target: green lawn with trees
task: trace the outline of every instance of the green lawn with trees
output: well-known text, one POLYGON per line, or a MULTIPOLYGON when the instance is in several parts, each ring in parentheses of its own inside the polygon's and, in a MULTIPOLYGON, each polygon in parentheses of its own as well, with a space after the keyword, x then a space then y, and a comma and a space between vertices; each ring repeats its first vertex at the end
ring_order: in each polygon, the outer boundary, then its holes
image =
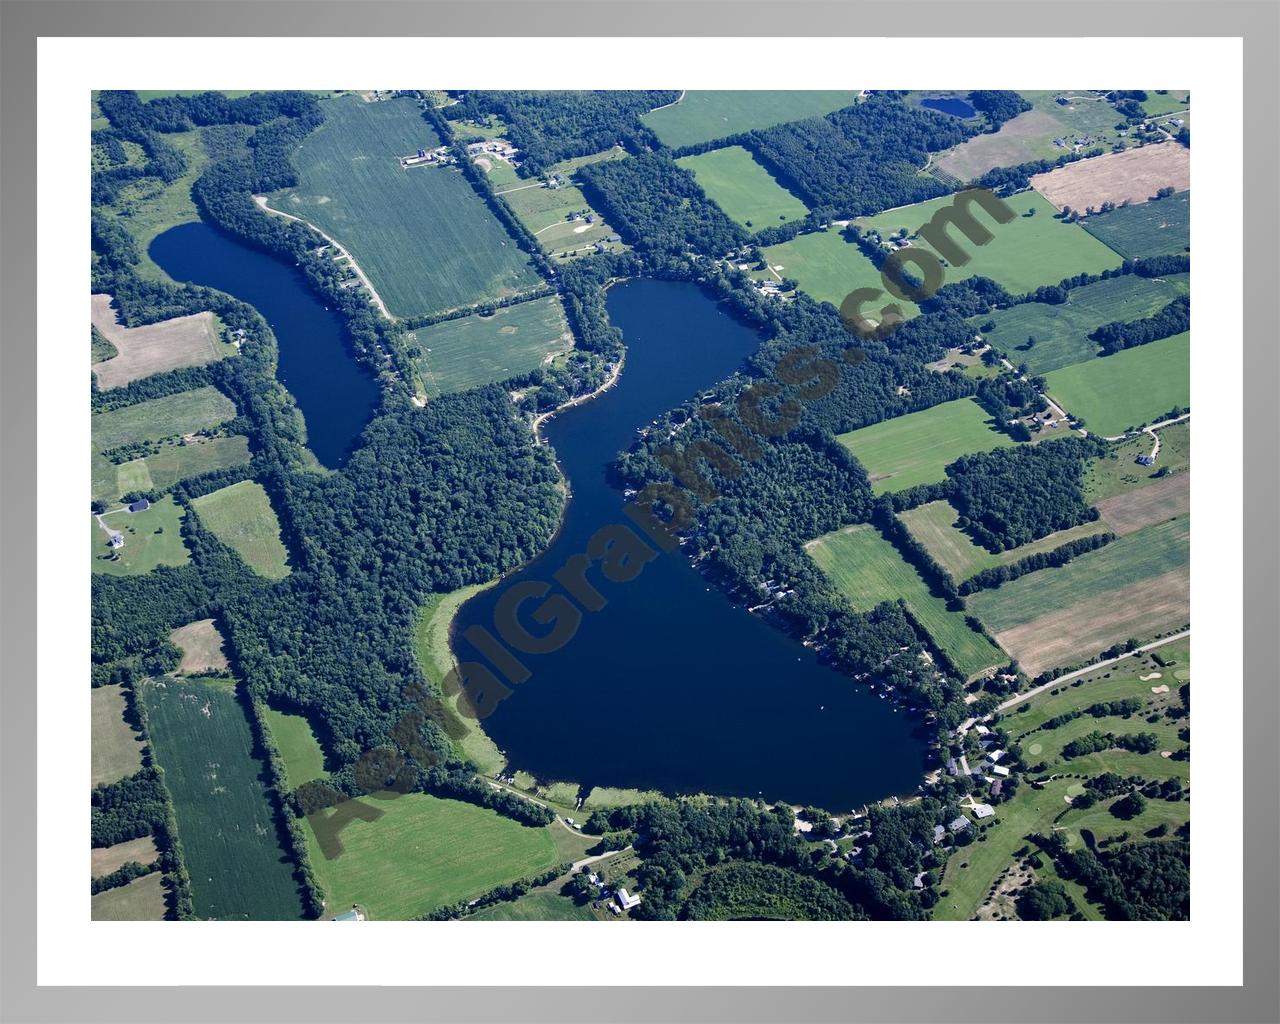
POLYGON ((284 712, 264 705, 263 718, 284 764, 287 784, 290 788, 296 788, 306 782, 325 776, 324 753, 309 721, 303 716, 284 712))
POLYGON ((742 146, 732 146, 676 160, 678 164, 691 171, 708 196, 732 219, 748 229, 756 230, 805 217, 808 211, 804 204, 788 192, 742 146))
POLYGON ((192 504, 202 523, 220 540, 236 551, 255 572, 268 579, 281 580, 290 573, 288 553, 281 538, 279 522, 265 489, 255 481, 242 481, 192 500, 192 504))
POLYGON ((821 115, 854 103, 858 92, 850 90, 690 90, 684 92, 678 102, 642 115, 641 120, 655 132, 663 144, 676 149, 782 123, 821 115))
POLYGON ((100 524, 97 516, 90 517, 92 572, 118 576, 135 576, 148 573, 160 566, 182 566, 191 560, 181 532, 185 510, 176 504, 171 496, 166 496, 140 512, 129 512, 121 508, 104 515, 100 524), (124 545, 113 549, 105 526, 123 536, 124 545))

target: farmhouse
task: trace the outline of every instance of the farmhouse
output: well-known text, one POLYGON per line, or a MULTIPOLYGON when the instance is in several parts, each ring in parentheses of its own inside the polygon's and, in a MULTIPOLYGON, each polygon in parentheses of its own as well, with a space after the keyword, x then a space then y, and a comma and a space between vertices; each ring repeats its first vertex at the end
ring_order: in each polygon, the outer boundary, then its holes
POLYGON ((1136 460, 1137 464, 1144 466, 1150 466, 1155 464, 1156 460, 1156 455, 1139 455, 1136 460))

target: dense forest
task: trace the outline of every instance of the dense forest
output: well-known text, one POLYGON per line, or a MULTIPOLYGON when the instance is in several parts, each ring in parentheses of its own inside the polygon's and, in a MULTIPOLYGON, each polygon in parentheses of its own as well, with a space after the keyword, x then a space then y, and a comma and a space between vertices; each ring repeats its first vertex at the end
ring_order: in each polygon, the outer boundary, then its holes
POLYGON ((620 144, 633 152, 657 145, 657 139, 640 120, 641 114, 679 99, 679 91, 621 91, 539 91, 517 90, 496 91, 474 90, 463 94, 461 101, 446 108, 450 120, 478 119, 487 123, 490 115, 498 115, 507 126, 507 137, 522 153, 521 176, 536 177, 550 166, 565 159, 593 154, 620 144))
POLYGON ((1032 109, 1032 105, 1017 92, 1008 90, 973 90, 968 95, 973 106, 988 117, 991 131, 996 131, 1006 122, 1018 114, 1032 109))

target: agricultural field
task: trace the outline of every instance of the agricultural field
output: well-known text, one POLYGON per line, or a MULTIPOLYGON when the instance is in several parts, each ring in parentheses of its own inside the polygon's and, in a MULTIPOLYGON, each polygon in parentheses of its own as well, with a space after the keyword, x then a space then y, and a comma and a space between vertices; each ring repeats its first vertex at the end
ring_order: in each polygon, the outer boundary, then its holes
POLYGON ((218 539, 236 551, 255 572, 270 580, 281 580, 290 573, 287 551, 281 538, 279 522, 266 492, 257 481, 242 481, 192 500, 192 505, 200 520, 218 539))
POLYGON ((597 919, 588 906, 575 903, 573 899, 548 890, 536 890, 526 894, 515 901, 495 904, 463 919, 469 921, 593 921, 597 919))
POLYGON ((418 352, 412 359, 426 386, 427 394, 433 397, 508 379, 531 372, 572 347, 572 338, 558 296, 549 296, 496 310, 489 316, 475 315, 443 322, 415 331, 409 345, 418 352))
POLYGON ((1182 253, 1190 248, 1190 193, 1189 189, 1152 203, 1133 204, 1117 208, 1104 214, 1092 214, 1080 222, 1088 232, 1126 258, 1134 259, 1149 256, 1182 253))
POLYGON ((178 483, 210 472, 248 463, 252 458, 247 437, 240 435, 227 435, 211 437, 193 437, 184 442, 163 442, 155 453, 114 466, 115 483, 114 494, 125 494, 133 491, 168 490, 178 483))
POLYGON ((643 114, 640 119, 655 132, 663 144, 674 149, 788 122, 819 116, 853 104, 859 93, 851 90, 803 91, 759 91, 745 90, 685 91, 677 103, 643 114))
POLYGON ((293 788, 326 775, 323 751, 307 718, 302 715, 287 713, 264 705, 263 718, 283 761, 288 787, 293 788))
MULTIPOLYGON (((981 223, 988 224, 994 238, 984 246, 974 246, 954 228, 950 234, 971 257, 963 267, 945 266, 945 283, 955 283, 976 275, 991 278, 1015 296, 1087 271, 1092 274, 1120 266, 1122 259, 1075 223, 1065 223, 1056 217, 1056 209, 1036 192, 1027 191, 1003 200, 1018 216, 1004 225, 993 221, 974 204, 973 211, 981 223)), ((937 211, 954 203, 950 195, 856 220, 862 228, 878 230, 884 239, 904 228, 913 236, 937 211)))
POLYGON ((162 872, 156 871, 131 881, 126 885, 106 890, 91 897, 91 919, 95 921, 150 921, 163 920, 167 914, 162 872))
POLYGON ((143 741, 125 718, 126 699, 122 686, 118 684, 108 684, 91 689, 91 786, 109 784, 136 773, 142 768, 143 741))
POLYGON ((1097 506, 1106 527, 1121 537, 1174 517, 1189 515, 1191 494, 1189 471, 1164 477, 1141 489, 1126 492, 1099 502, 1097 506))
POLYGON ((1157 117, 1188 109, 1189 105, 1189 91, 1183 90, 1167 90, 1163 91, 1149 91, 1148 99, 1142 102, 1143 111, 1150 117, 1157 117))
POLYGON ((228 667, 224 646, 224 640, 213 618, 195 621, 170 632, 169 640, 183 651, 177 673, 182 674, 225 671, 228 667))
POLYGON ((92 571, 118 576, 142 575, 161 565, 180 566, 190 561, 190 555, 182 538, 181 529, 185 511, 174 502, 172 496, 166 496, 143 511, 133 513, 122 508, 91 518, 91 559, 92 571), (114 549, 110 546, 108 530, 120 533, 124 540, 123 546, 114 549))
POLYGON ((1032 677, 1049 668, 1083 661, 1115 643, 1131 638, 1145 640, 1189 623, 1189 518, 1184 516, 1143 528, 1057 568, 1041 570, 967 598, 967 608, 1032 677))
POLYGON ((93 451, 101 452, 132 443, 161 440, 219 426, 237 416, 234 403, 212 385, 149 400, 113 410, 96 414, 91 418, 93 451))
POLYGON ((1152 485, 1157 479, 1156 474, 1163 471, 1168 475, 1186 471, 1190 464, 1190 420, 1185 420, 1158 430, 1161 445, 1157 467, 1138 466, 1135 459, 1140 455, 1148 454, 1153 446, 1150 435, 1144 433, 1124 442, 1111 446, 1107 454, 1091 461, 1086 469, 1084 479, 1085 501, 1098 504, 1115 496, 1152 485))
POLYGON ((1153 315, 1174 299, 1190 292, 1189 274, 1179 274, 1164 278, 1148 279, 1131 274, 1072 289, 1066 302, 1058 304, 1025 303, 969 319, 976 328, 993 321, 994 328, 983 331, 983 338, 1004 354, 1016 365, 1026 364, 1032 375, 1044 374, 1095 357, 1100 348, 1087 336, 1099 327, 1115 321, 1129 321, 1153 315))
POLYGON ((836 439, 850 451, 865 468, 875 494, 899 491, 921 484, 945 480, 945 467, 962 455, 1014 445, 1008 435, 994 429, 986 411, 968 398, 954 400, 840 435, 836 439))
MULTIPOLYGON (((991 887, 1016 861, 1030 834, 1062 833, 1070 848, 1079 848, 1090 837, 1096 844, 1128 832, 1131 840, 1142 838, 1146 832, 1165 824, 1171 833, 1190 819, 1190 803, 1184 800, 1147 799, 1146 809, 1134 820, 1121 820, 1109 811, 1119 796, 1101 799, 1091 808, 1071 808, 1070 801, 1085 791, 1084 780, 1073 776, 1093 777, 1108 772, 1151 780, 1188 779, 1190 761, 1162 757, 1161 751, 1177 752, 1187 746, 1176 734, 1189 720, 1172 721, 1163 712, 1183 709, 1180 687, 1190 682, 1190 639, 1180 639, 1154 652, 1107 666, 1007 710, 1002 724, 1022 746, 1024 761, 1045 767, 1033 774, 1034 779, 1057 775, 1037 790, 1024 783, 1013 798, 997 806, 996 823, 983 831, 984 840, 955 850, 948 861, 941 886, 948 893, 933 912, 936 920, 964 920, 992 909, 991 887), (1155 732, 1160 738, 1159 750, 1143 755, 1116 749, 1071 759, 1061 758, 1062 748, 1069 739, 1093 730, 1116 733, 1155 732), (1042 730, 1043 723, 1057 716, 1086 709, 1093 704, 1126 698, 1140 698, 1146 707, 1130 718, 1084 715, 1057 729, 1042 730), (1168 693, 1155 694, 1151 689, 1168 684, 1168 693), (1153 724, 1145 719, 1153 714, 1162 716, 1153 724), (1171 664, 1162 667, 1152 654, 1171 664)), ((1066 886, 1085 917, 1100 918, 1100 912, 1085 901, 1081 887, 1066 886)), ((1035 879, 1058 878, 1043 854, 1041 867, 1031 870, 1035 879)))
POLYGON ((733 220, 749 229, 754 230, 805 217, 808 211, 804 204, 779 184, 767 170, 757 162, 749 151, 740 146, 731 146, 676 160, 678 164, 692 172, 705 193, 733 220))
POLYGON ((948 610, 945 599, 932 594, 923 578, 873 526, 862 524, 831 533, 808 543, 805 549, 857 611, 868 611, 884 601, 903 599, 940 649, 946 653, 966 678, 1005 661, 1003 655, 988 638, 968 626, 963 612, 948 610))
POLYGON ((1071 541, 1105 531, 1110 525, 1101 521, 1087 523, 1051 534, 1031 543, 996 554, 977 544, 964 532, 955 526, 959 514, 949 502, 940 499, 900 513, 899 518, 905 523, 912 534, 958 584, 984 569, 1011 564, 1031 555, 1052 550, 1071 541))
MULTIPOLYGON (((471 585, 449 593, 432 595, 419 611, 413 634, 413 648, 418 665, 429 682, 438 687, 456 663, 449 645, 451 625, 458 610, 465 601, 493 584, 471 585)), ((457 711, 457 695, 440 698, 456 724, 466 730, 457 744, 462 754, 473 762, 482 773, 495 774, 505 766, 507 759, 473 719, 464 719, 457 711)))
POLYGON ((1076 162, 1031 177, 1031 186, 1059 209, 1085 210, 1100 207, 1105 203, 1144 204, 1166 186, 1179 193, 1190 188, 1190 149, 1170 140, 1076 162))
POLYGON ((526 258, 457 167, 401 167, 398 157, 423 148, 434 148, 440 142, 411 99, 365 102, 353 96, 323 101, 326 122, 303 140, 293 155, 299 185, 268 197, 270 208, 304 219, 340 242, 369 277, 389 311, 400 318, 424 315, 511 296, 541 283, 526 258))
POLYGON ((421 793, 412 793, 391 799, 362 798, 360 804, 380 813, 374 821, 354 820, 341 831, 342 853, 333 859, 326 858, 315 837, 313 820, 309 819, 306 833, 311 864, 326 895, 326 915, 340 913, 356 903, 365 908, 372 920, 401 920, 418 918, 441 906, 480 895, 498 885, 546 871, 557 863, 557 850, 547 828, 529 828, 488 809, 460 801, 446 800, 421 793))
POLYGON ((155 861, 159 855, 159 851, 152 836, 148 835, 106 847, 93 848, 91 852, 91 878, 98 878, 111 874, 129 862, 135 862, 145 866, 155 861))
MULTIPOLYGON (((884 289, 880 272, 854 243, 845 240, 839 227, 831 227, 824 231, 802 234, 784 243, 763 248, 762 253, 773 272, 753 273, 753 277, 777 281, 785 278, 794 279, 802 290, 818 301, 829 302, 838 309, 846 296, 856 288, 884 289)), ((883 302, 868 305, 864 314, 873 321, 877 320, 873 313, 885 304, 895 303, 900 307, 904 318, 911 318, 920 311, 914 302, 893 298, 886 291, 883 302)))
POLYGON ((1118 436, 1132 427, 1155 420, 1175 407, 1188 407, 1191 396, 1189 331, 1158 341, 1123 350, 1113 355, 1058 369, 1046 375, 1047 394, 1072 415, 1083 420, 1089 431, 1107 437, 1118 436))
POLYGON ((1075 148, 1075 139, 1086 140, 1078 148, 1082 152, 1099 146, 1108 149, 1127 140, 1114 128, 1122 119, 1112 104, 1097 92, 1065 90, 1018 90, 1033 107, 1008 121, 995 133, 979 135, 936 157, 934 167, 966 183, 997 167, 1013 166, 1043 159, 1054 160, 1075 148), (1054 139, 1063 139, 1065 146, 1055 145, 1054 139), (1065 104, 1057 102, 1060 97, 1067 100, 1065 104))
POLYGON ((94 363, 93 372, 101 390, 110 390, 157 373, 190 366, 204 365, 236 353, 235 346, 221 340, 218 322, 212 313, 205 312, 174 318, 135 328, 128 328, 120 324, 109 295, 97 294, 91 298, 91 318, 93 327, 117 351, 115 356, 94 363))
POLYGON ((496 168, 487 174, 502 199, 553 257, 578 253, 593 253, 598 242, 610 251, 620 251, 626 248, 621 241, 607 241, 616 231, 592 206, 572 179, 579 167, 625 157, 625 151, 617 147, 599 153, 567 160, 547 168, 546 177, 559 176, 562 181, 558 188, 516 177, 505 185, 498 181, 496 168))
POLYGON ((276 811, 261 778, 263 770, 247 720, 232 687, 168 678, 146 682, 141 688, 156 757, 172 800, 190 878, 195 912, 202 918, 225 920, 291 920, 301 918, 302 910, 292 865, 280 841, 276 811))

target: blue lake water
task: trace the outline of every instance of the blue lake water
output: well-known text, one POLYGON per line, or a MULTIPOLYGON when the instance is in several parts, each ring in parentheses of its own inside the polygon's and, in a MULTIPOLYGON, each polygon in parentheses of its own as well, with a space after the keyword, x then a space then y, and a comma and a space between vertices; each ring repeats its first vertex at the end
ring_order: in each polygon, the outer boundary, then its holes
POLYGON ((949 98, 931 97, 920 100, 920 107, 952 115, 961 118, 968 118, 976 116, 977 111, 968 101, 953 97, 949 98))
POLYGON ((373 375, 356 363, 342 321, 315 297, 300 270, 268 254, 249 247, 200 221, 175 227, 157 236, 149 247, 150 258, 176 281, 191 282, 221 290, 255 307, 269 323, 277 339, 279 351, 278 377, 293 395, 306 421, 308 445, 325 467, 339 467, 375 411, 380 389, 373 375))

